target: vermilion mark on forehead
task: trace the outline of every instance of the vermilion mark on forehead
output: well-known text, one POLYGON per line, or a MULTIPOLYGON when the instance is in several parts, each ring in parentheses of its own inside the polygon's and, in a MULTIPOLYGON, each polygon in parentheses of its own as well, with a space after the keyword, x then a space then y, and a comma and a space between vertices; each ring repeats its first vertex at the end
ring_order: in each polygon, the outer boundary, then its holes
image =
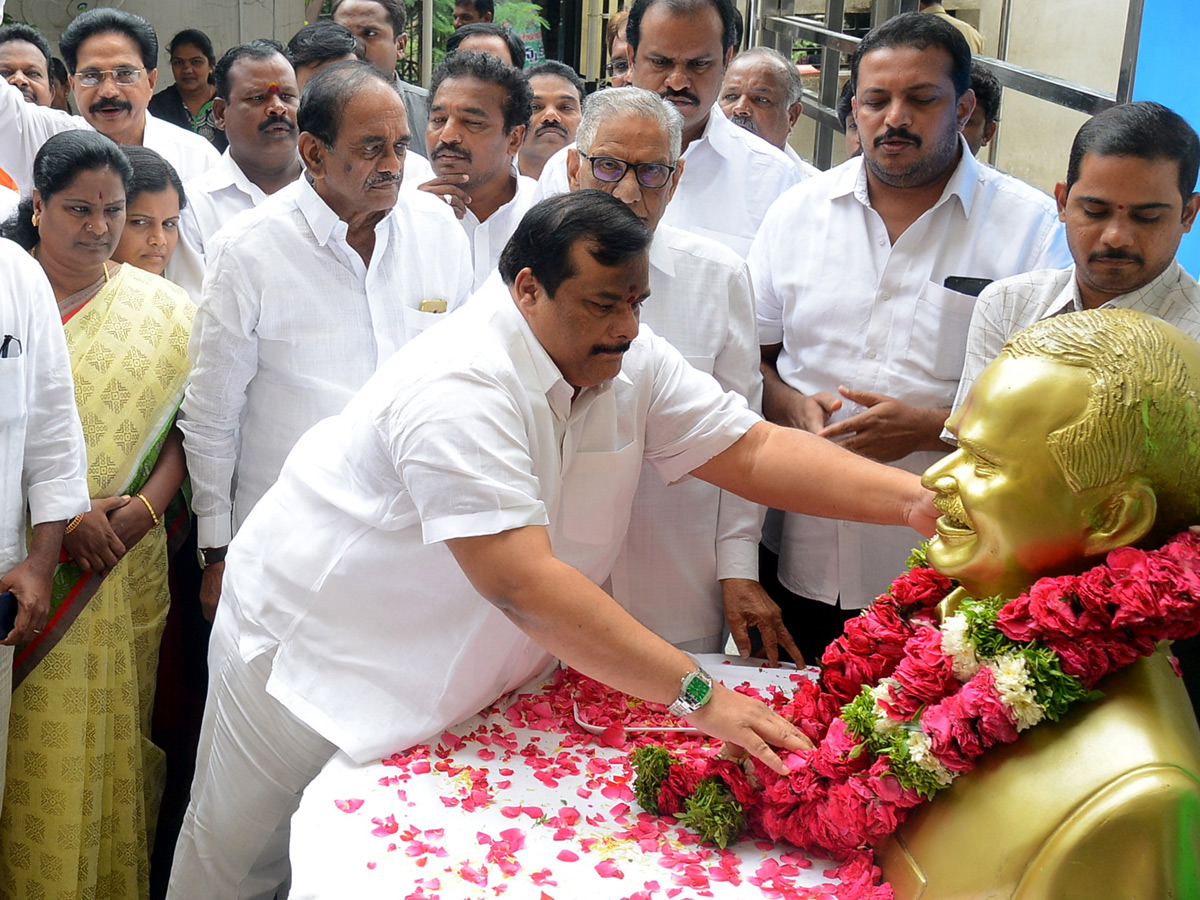
POLYGON ((267 90, 269 94, 279 94, 279 85, 273 81, 269 83, 267 90))
POLYGON ((626 298, 626 302, 632 305, 638 301, 638 285, 631 285, 628 290, 628 295, 626 298))
POLYGON ((1125 208, 1124 205, 1122 205, 1118 204, 1118 210, 1122 210, 1125 208))

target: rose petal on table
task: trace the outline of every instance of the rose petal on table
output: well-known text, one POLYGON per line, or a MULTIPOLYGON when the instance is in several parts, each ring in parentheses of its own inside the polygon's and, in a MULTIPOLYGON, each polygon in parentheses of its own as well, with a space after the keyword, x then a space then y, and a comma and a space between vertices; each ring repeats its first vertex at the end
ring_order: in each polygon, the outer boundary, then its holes
POLYGON ((335 800, 335 806, 345 813, 352 813, 359 809, 364 803, 364 799, 347 799, 343 800, 335 800))
POLYGON ((568 849, 562 849, 557 855, 558 860, 566 862, 573 862, 578 861, 580 855, 568 849))

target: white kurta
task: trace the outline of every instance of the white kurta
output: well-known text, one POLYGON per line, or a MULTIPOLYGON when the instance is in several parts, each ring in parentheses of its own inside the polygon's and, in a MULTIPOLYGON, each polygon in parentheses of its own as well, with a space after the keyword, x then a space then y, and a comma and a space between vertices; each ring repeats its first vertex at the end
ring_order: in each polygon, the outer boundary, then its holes
MULTIPOLYGON (((944 286, 947 276, 996 279, 1035 269, 1065 265, 1071 260, 1053 199, 1018 180, 978 163, 960 138, 961 159, 940 199, 892 244, 881 216, 870 206, 862 157, 852 159, 791 189, 769 211, 749 259, 757 302, 759 339, 763 345, 783 344, 776 366, 783 381, 806 394, 825 390, 836 395, 839 385, 885 394, 922 408, 950 407, 961 375, 968 327, 976 298, 944 286)), ((782 516, 782 533, 776 529, 777 513, 769 514, 764 539, 780 548, 780 582, 797 594, 854 609, 868 605, 901 570, 915 540, 909 529, 812 518, 790 513, 782 516)), ((907 471, 922 472, 942 454, 920 450, 894 463, 907 471)), ((858 405, 845 400, 833 422, 862 411, 858 405)))
MULTIPOLYGON (((57 133, 72 130, 93 128, 84 117, 58 110, 27 103, 18 89, 0 80, 0 167, 6 170, 26 194, 33 188, 33 159, 47 139, 57 133)), ((184 182, 200 174, 218 162, 220 155, 207 140, 192 132, 156 118, 147 111, 142 145, 159 153, 171 164, 184 182)))
MULTIPOLYGON (((759 506, 695 478, 666 486, 648 463, 643 466, 626 539, 611 575, 611 591, 615 599, 652 631, 695 652, 720 651, 725 619, 719 578, 758 578, 758 552, 763 510, 759 506)), ((642 308, 642 321, 678 349, 693 367, 713 375, 724 389, 746 398, 753 409, 761 409, 761 379, 752 292, 746 263, 734 253, 718 243, 666 225, 659 225, 650 250, 650 298, 642 308)))
MULTIPOLYGON (((984 368, 997 357, 1007 340, 1024 328, 1046 318, 1084 309, 1079 293, 1075 270, 1074 266, 1067 269, 1034 271, 1003 280, 987 287, 980 296, 971 320, 967 343, 965 363, 954 404, 955 409, 965 401, 967 393, 984 368)), ((1200 342, 1200 286, 1174 259, 1164 272, 1139 289, 1113 298, 1100 308, 1137 310, 1161 318, 1200 342)), ((943 437, 953 441, 953 436, 946 432, 943 437)))
POLYGON ((418 310, 424 300, 445 300, 452 310, 469 295, 470 269, 466 240, 448 207, 428 195, 412 193, 375 227, 376 243, 369 267, 346 241, 346 226, 302 177, 222 229, 210 246, 210 263, 188 350, 195 363, 185 396, 180 425, 184 433, 200 546, 221 546, 271 484, 298 437, 319 420, 337 413, 384 361, 409 340, 446 316, 418 310))
MULTIPOLYGON (((784 153, 764 140, 731 123, 715 104, 701 136, 690 143, 682 156, 686 163, 683 175, 662 220, 666 224, 718 241, 745 258, 768 208, 785 191, 798 182, 796 169, 784 153)), ((539 179, 538 200, 569 191, 566 164, 567 151, 576 145, 572 144, 555 153, 547 162, 539 179)))
POLYGON ((652 462, 662 479, 673 482, 726 448, 759 420, 736 395, 723 393, 712 378, 696 371, 667 343, 643 327, 617 377, 572 399, 573 391, 536 339, 505 288, 480 293, 445 325, 424 335, 387 363, 338 417, 321 422, 298 442, 274 488, 260 501, 231 546, 225 580, 236 600, 220 613, 235 616, 244 660, 276 649, 268 691, 296 717, 360 762, 423 740, 482 708, 535 673, 547 661, 547 654, 471 587, 444 541, 534 525, 548 526, 555 555, 598 583, 607 577, 624 533, 643 458, 652 462))
POLYGON ((478 290, 497 266, 502 250, 520 222, 525 213, 533 203, 537 188, 537 180, 518 174, 516 192, 512 200, 502 206, 481 223, 468 206, 461 223, 470 243, 474 270, 472 290, 478 290))

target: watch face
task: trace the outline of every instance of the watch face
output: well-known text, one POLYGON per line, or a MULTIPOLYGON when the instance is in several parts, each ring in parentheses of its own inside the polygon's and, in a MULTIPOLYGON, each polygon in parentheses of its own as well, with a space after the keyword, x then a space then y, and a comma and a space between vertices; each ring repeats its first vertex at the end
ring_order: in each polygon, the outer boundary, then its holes
POLYGON ((697 672, 690 676, 683 690, 688 703, 698 708, 706 702, 713 690, 712 685, 704 676, 697 672))

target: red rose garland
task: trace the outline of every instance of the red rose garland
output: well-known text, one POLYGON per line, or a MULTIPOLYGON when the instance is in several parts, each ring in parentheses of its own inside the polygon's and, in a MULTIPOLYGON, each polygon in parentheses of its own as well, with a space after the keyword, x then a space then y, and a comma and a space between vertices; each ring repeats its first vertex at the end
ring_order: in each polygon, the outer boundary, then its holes
MULTIPOLYGON (((910 810, 971 769, 989 747, 1015 741, 1021 731, 1046 718, 1056 719, 1075 703, 1095 697, 1092 689, 1100 679, 1153 652, 1158 641, 1179 639, 1200 633, 1200 536, 1184 532, 1155 552, 1122 547, 1082 575, 1042 579, 1014 601, 965 599, 957 614, 936 625, 932 610, 953 590, 952 582, 920 564, 901 576, 873 607, 848 623, 844 634, 825 652, 820 682, 805 681, 781 711, 817 744, 816 749, 789 755, 786 777, 761 767, 754 773, 761 786, 753 791, 741 770, 724 761, 679 762, 657 757, 657 796, 639 783, 638 796, 657 800, 658 811, 702 822, 688 804, 703 782, 718 777, 730 790, 726 801, 744 815, 744 831, 843 860, 846 875, 855 872, 853 896, 890 897, 870 861, 869 844, 895 831, 910 810)), ((651 768, 644 749, 635 760, 640 775, 651 768)), ((723 843, 731 834, 706 835, 723 843)))

